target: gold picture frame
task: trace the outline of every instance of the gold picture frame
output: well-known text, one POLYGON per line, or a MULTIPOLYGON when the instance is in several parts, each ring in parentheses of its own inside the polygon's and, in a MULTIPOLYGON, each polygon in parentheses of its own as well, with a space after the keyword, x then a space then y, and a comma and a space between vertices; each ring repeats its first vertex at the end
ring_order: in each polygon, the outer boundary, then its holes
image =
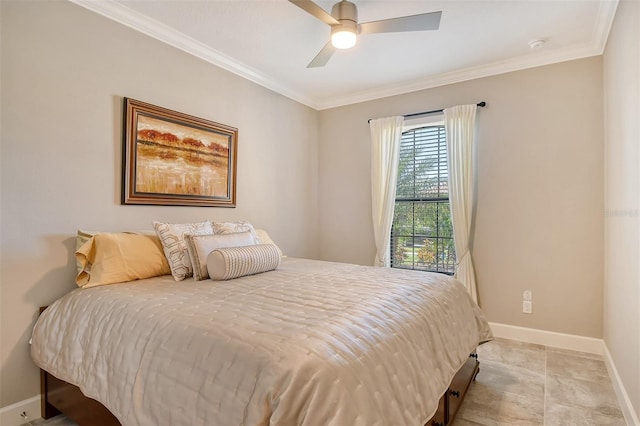
POLYGON ((236 207, 236 180, 238 129, 233 127, 124 97, 123 173, 122 204, 197 206, 236 207))

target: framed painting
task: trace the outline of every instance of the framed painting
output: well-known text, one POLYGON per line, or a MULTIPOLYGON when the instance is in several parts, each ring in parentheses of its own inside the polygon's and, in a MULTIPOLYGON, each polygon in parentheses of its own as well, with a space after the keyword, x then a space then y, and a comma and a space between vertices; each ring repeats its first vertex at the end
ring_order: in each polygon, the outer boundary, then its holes
POLYGON ((232 127, 124 97, 123 177, 122 194, 122 204, 201 206, 235 207, 238 129, 232 127))

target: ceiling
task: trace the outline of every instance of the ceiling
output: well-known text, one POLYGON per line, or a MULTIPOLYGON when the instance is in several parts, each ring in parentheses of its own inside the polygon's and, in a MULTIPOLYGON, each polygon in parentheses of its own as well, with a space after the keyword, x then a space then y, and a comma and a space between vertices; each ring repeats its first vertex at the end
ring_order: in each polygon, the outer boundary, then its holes
MULTIPOLYGON (((442 10, 440 30, 403 33, 371 34, 360 36, 355 47, 345 51, 337 51, 324 68, 305 68, 329 39, 331 28, 286 0, 70 0, 80 5, 185 51, 311 107, 319 110, 526 68, 602 54, 619 0, 453 0, 437 1, 415 0, 351 0, 358 6, 359 23, 442 10), (540 39, 545 41, 543 48, 531 49, 528 43, 540 39)), ((317 4, 328 12, 335 1, 318 1, 317 4)))

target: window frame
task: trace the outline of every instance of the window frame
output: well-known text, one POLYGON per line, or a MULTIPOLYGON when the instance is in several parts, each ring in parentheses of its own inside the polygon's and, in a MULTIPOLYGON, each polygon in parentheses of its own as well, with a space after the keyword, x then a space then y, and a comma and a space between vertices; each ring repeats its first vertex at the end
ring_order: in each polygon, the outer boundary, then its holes
MULTIPOLYGON (((394 199, 394 220, 392 224, 390 239, 390 266, 394 268, 437 273, 453 276, 456 273, 448 270, 436 270, 416 268, 415 256, 411 265, 402 266, 394 265, 394 247, 395 249, 393 226, 395 222, 395 209, 398 203, 411 203, 413 211, 411 214, 414 218, 416 203, 432 204, 436 204, 436 209, 440 208, 440 204, 446 203, 450 213, 450 194, 447 186, 447 197, 410 197, 398 198, 397 193, 394 199)), ((403 135, 410 131, 423 128, 436 127, 444 127, 444 116, 441 114, 434 116, 421 117, 405 121, 402 132, 403 135)), ((403 235, 400 237, 410 238, 414 241, 413 248, 415 254, 415 238, 432 239, 438 243, 444 240, 450 240, 453 246, 454 258, 454 272, 457 259, 455 251, 453 227, 451 229, 451 235, 446 237, 440 235, 439 212, 436 212, 436 231, 435 236, 416 233, 415 224, 415 220, 413 221, 411 235, 403 235)), ((449 166, 447 160, 447 173, 449 173, 449 166)), ((439 264, 437 260, 435 263, 437 269, 439 264)), ((437 259, 438 250, 436 249, 435 253, 437 259)), ((445 136, 445 145, 446 143, 446 134, 445 136)), ((396 191, 398 186, 396 182, 396 191)), ((401 238, 397 235, 396 238, 401 238)))

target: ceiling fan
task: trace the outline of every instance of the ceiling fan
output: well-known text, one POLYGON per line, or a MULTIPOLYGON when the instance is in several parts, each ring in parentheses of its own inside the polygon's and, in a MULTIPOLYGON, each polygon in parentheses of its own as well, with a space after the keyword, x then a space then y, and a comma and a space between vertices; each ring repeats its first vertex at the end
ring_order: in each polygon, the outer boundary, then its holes
POLYGON ((347 0, 343 0, 333 5, 331 15, 311 0, 288 0, 294 4, 331 27, 331 40, 326 44, 306 68, 323 67, 329 60, 336 49, 347 49, 354 46, 358 35, 378 33, 438 30, 442 13, 441 11, 368 22, 359 24, 357 17, 357 8, 355 4, 347 0))

